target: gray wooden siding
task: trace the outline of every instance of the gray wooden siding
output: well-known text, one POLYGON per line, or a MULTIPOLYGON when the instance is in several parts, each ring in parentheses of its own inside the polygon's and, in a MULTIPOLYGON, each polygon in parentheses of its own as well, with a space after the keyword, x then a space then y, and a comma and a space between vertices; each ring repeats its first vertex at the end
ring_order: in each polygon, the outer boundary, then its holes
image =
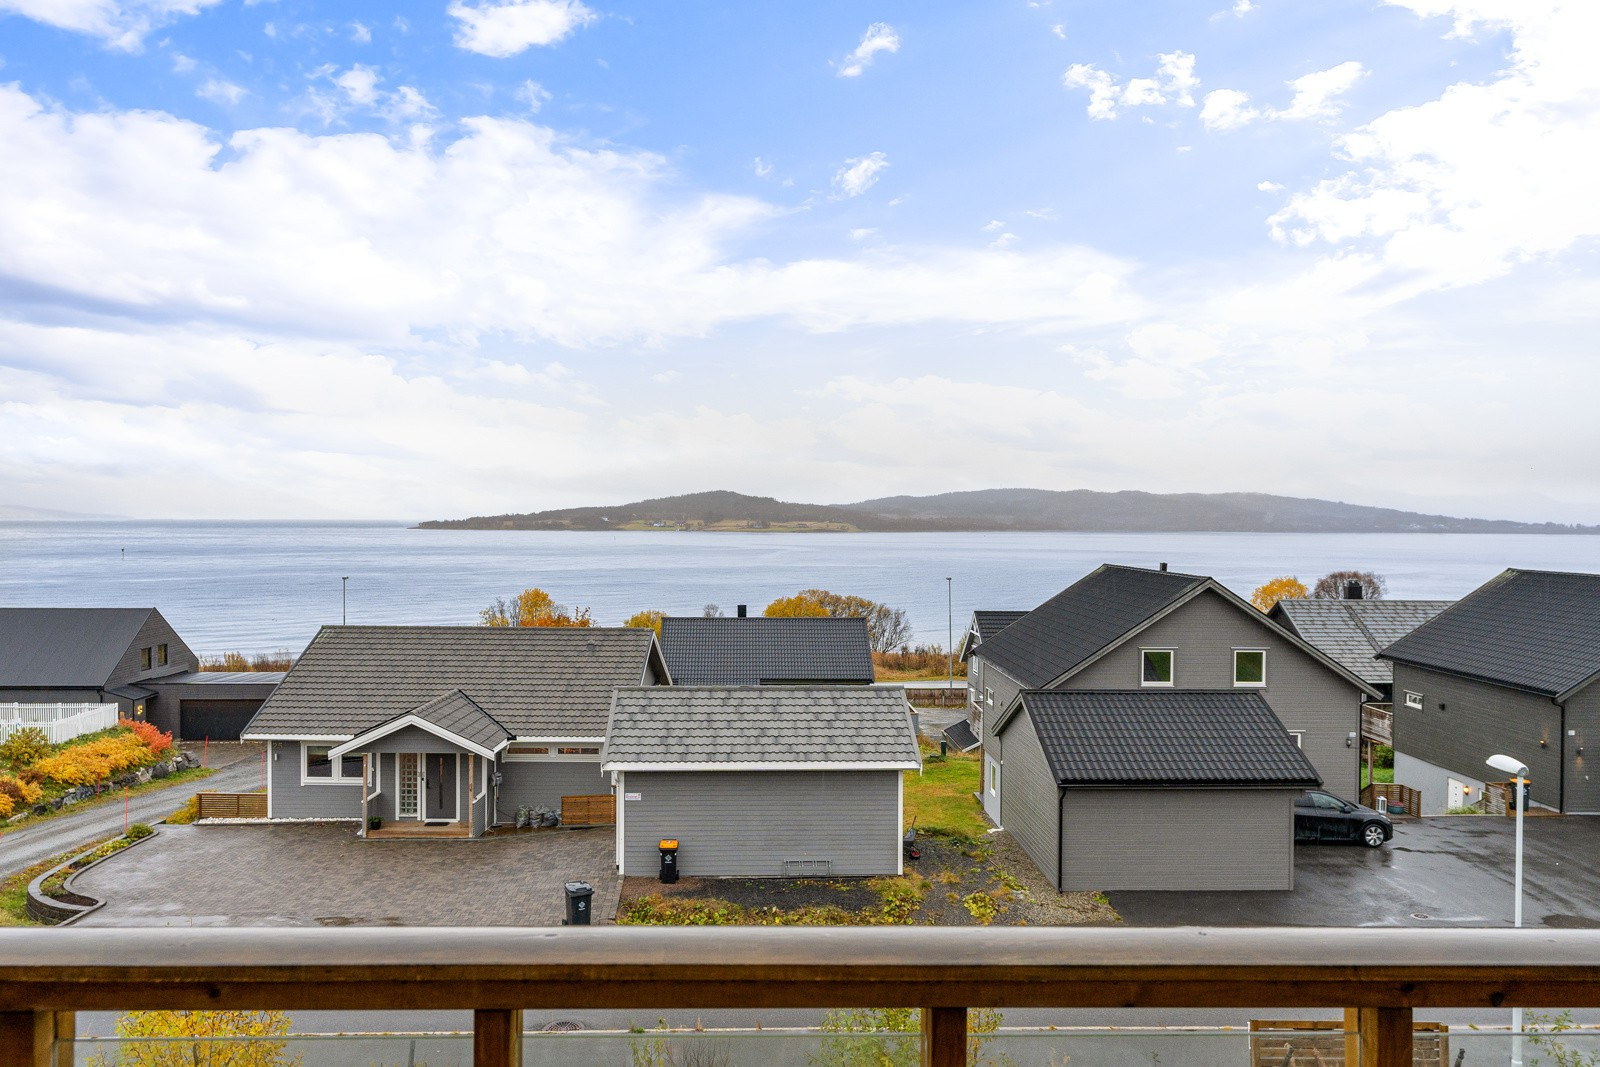
POLYGON ((270 805, 268 817, 279 819, 341 819, 360 820, 363 790, 360 783, 302 785, 300 776, 301 762, 300 742, 269 742, 270 805))
POLYGON ((828 859, 836 876, 894 875, 899 865, 899 771, 756 771, 752 772, 632 772, 625 775, 624 791, 641 799, 619 801, 624 834, 624 870, 629 875, 649 876, 659 871, 658 841, 663 838, 680 839, 679 868, 687 876, 784 877, 786 859, 828 859))
MULTIPOLYGON (((1549 698, 1395 663, 1394 750, 1456 774, 1464 781, 1480 781, 1498 776, 1484 765, 1488 756, 1498 753, 1511 754, 1529 765, 1532 800, 1556 809, 1561 805, 1562 738, 1560 709, 1549 698), (1405 692, 1419 692, 1423 698, 1422 711, 1405 707, 1405 692)), ((1436 814, 1445 811, 1446 798, 1423 782, 1412 787, 1424 790, 1423 813, 1436 814)))
POLYGON ((607 794, 611 792, 610 777, 600 772, 600 763, 598 759, 590 761, 505 761, 500 768, 503 778, 496 802, 496 822, 513 823, 518 808, 525 806, 531 809, 543 807, 559 811, 562 796, 607 794))
POLYGON ((1573 695, 1566 703, 1566 728, 1576 733, 1565 738, 1566 760, 1565 785, 1566 789, 1565 810, 1570 813, 1600 814, 1600 683, 1591 683, 1587 688, 1573 695), (1586 749, 1584 756, 1577 753, 1578 748, 1586 749))
POLYGON ((1289 731, 1301 731, 1303 749, 1331 792, 1354 799, 1359 785, 1359 745, 1346 745, 1348 734, 1359 734, 1361 691, 1274 631, 1253 620, 1215 592, 1206 592, 1130 639, 1056 688, 1078 691, 1099 689, 1120 690, 1139 689, 1141 648, 1174 648, 1174 688, 1188 690, 1233 690, 1233 649, 1262 648, 1267 649, 1267 685, 1259 690, 1289 731))
POLYGON ((1284 890, 1293 888, 1293 800, 1299 790, 1068 790, 1062 805, 1063 890, 1071 891, 1160 890, 1284 890))
POLYGON ((993 734, 993 726, 1007 710, 1015 697, 1022 691, 1022 686, 997 666, 987 665, 984 671, 984 686, 994 691, 994 702, 992 710, 985 706, 982 741, 985 753, 999 760, 1003 760, 1004 748, 1003 738, 993 734))
POLYGON ((158 611, 153 611, 135 637, 132 645, 124 654, 106 684, 112 687, 120 685, 199 669, 198 657, 188 647, 158 611), (163 643, 168 645, 168 662, 164 666, 156 662, 154 648, 163 643), (148 670, 141 669, 140 652, 145 647, 152 648, 152 667, 148 670))
POLYGON ((1059 790, 1049 768, 1030 717, 1026 711, 1021 711, 1006 727, 1003 733, 1007 754, 1002 776, 1000 803, 1000 823, 1012 834, 1052 885, 1058 885, 1059 829, 1059 790))

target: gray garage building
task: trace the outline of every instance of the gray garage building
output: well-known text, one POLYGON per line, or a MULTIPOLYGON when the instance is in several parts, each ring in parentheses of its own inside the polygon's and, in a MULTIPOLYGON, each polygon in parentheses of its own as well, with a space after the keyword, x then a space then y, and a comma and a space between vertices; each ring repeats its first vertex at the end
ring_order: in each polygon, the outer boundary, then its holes
POLYGON ((617 797, 616 861, 623 875, 651 875, 659 869, 659 841, 678 839, 680 870, 688 875, 770 877, 805 875, 868 876, 902 873, 903 773, 922 766, 910 713, 901 690, 843 686, 625 688, 614 694, 601 768, 611 773, 617 797))
POLYGON ((1003 824, 1059 891, 1293 889, 1293 800, 1303 789, 1321 785, 1321 778, 1259 692, 1094 691, 1023 691, 994 727, 1005 743, 1004 787, 1000 796, 1003 824))

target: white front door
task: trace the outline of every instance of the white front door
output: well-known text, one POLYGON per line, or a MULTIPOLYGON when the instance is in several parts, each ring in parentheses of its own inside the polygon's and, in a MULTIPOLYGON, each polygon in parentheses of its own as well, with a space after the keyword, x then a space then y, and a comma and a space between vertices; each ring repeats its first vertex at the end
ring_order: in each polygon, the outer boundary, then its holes
POLYGON ((1464 782, 1449 777, 1447 792, 1447 810, 1461 808, 1467 804, 1467 788, 1464 782))
POLYGON ((416 753, 399 753, 397 757, 398 765, 397 771, 396 818, 420 818, 420 798, 422 790, 420 755, 416 753))

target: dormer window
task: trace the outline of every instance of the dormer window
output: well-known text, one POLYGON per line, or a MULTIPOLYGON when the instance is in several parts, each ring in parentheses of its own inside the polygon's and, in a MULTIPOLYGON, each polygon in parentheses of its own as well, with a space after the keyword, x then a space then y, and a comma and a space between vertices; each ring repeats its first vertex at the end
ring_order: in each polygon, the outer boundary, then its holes
POLYGON ((1174 683, 1174 649, 1142 649, 1141 654, 1141 685, 1146 686, 1158 686, 1171 687, 1174 683))
POLYGON ((152 661, 153 649, 150 647, 145 647, 140 650, 140 669, 146 671, 152 669, 152 661))
POLYGON ((1234 649, 1234 687, 1264 687, 1266 683, 1265 674, 1265 663, 1266 651, 1262 649, 1234 649))

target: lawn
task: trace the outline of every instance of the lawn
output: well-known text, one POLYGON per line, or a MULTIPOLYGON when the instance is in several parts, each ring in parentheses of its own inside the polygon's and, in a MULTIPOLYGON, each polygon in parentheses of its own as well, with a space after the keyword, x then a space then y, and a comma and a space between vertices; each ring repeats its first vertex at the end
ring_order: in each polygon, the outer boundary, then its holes
MULTIPOLYGON (((1382 784, 1392 784, 1394 780, 1394 772, 1393 767, 1375 766, 1373 770, 1373 776, 1376 782, 1382 784)), ((1363 789, 1371 783, 1368 779, 1366 764, 1362 763, 1361 768, 1361 785, 1363 789)))
POLYGON ((975 796, 980 786, 981 768, 978 756, 954 753, 941 757, 933 747, 925 746, 923 771, 905 771, 904 808, 907 825, 914 823, 919 831, 941 831, 958 837, 980 839, 990 828, 975 796))

